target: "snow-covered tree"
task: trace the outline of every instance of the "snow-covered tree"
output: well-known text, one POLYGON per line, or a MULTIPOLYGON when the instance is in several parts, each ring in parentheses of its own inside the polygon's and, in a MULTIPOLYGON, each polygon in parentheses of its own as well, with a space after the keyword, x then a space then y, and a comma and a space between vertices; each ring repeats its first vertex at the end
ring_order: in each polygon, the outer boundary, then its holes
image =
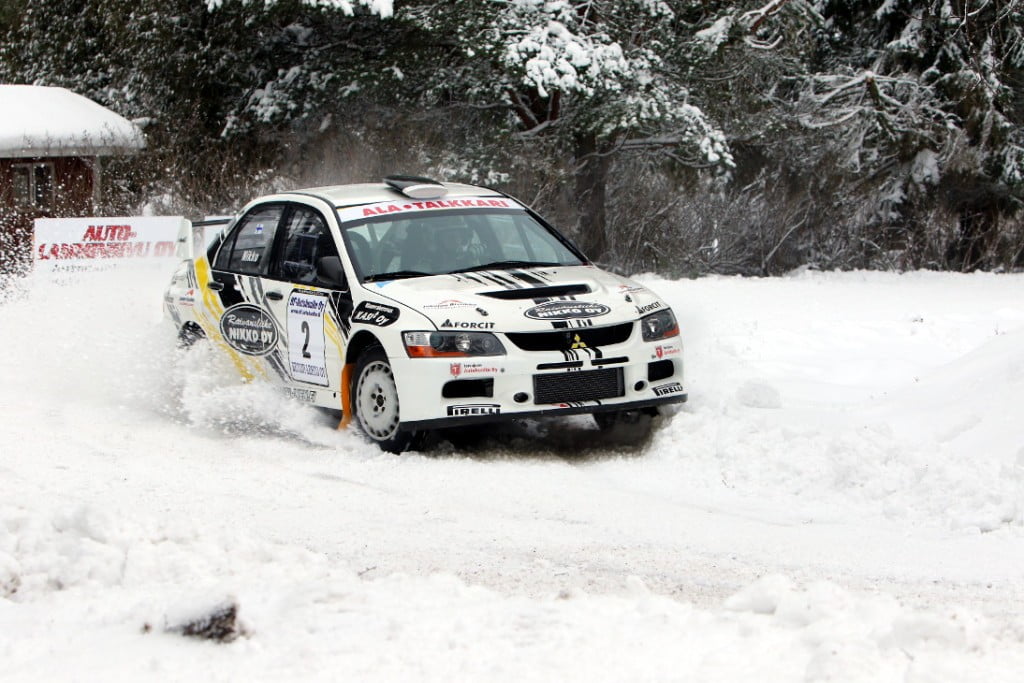
POLYGON ((827 23, 820 36, 818 59, 800 97, 798 118, 807 129, 829 132, 843 171, 874 188, 867 204, 874 207, 874 221, 895 226, 913 236, 913 222, 920 219, 920 204, 939 200, 959 217, 959 229, 944 255, 951 266, 966 269, 993 264, 1008 245, 1000 245, 999 219, 1020 212, 1024 184, 1024 3, 1014 0, 926 1, 892 0, 876 3, 824 0, 817 6, 827 23))
POLYGON ((390 2, 315 2, 304 0, 280 0, 268 3, 231 0, 209 3, 198 0, 140 0, 127 5, 117 0, 69 0, 64 4, 41 0, 20 0, 24 10, 0 46, 0 80, 65 86, 144 123, 150 143, 148 153, 136 161, 135 188, 149 179, 161 186, 151 191, 192 198, 190 203, 211 205, 205 210, 219 210, 253 191, 251 179, 279 160, 281 147, 290 141, 279 133, 282 129, 319 126, 324 111, 350 83, 349 71, 372 71, 380 39, 394 23, 380 18, 390 13, 390 2))
POLYGON ((125 197, 165 192, 206 210, 222 210, 255 191, 253 179, 291 175, 313 153, 333 148, 343 174, 418 169, 454 179, 502 183, 559 216, 576 220, 574 236, 591 258, 643 267, 684 261, 696 269, 771 273, 811 261, 830 267, 883 265, 958 267, 1024 266, 1024 0, 490 0, 137 0, 0 0, 0 80, 66 86, 147 124, 149 151, 130 162, 136 176, 124 185, 125 197))
MULTIPOLYGON (((354 14, 356 7, 365 7, 382 17, 390 17, 393 12, 393 0, 300 0, 301 3, 309 6, 336 9, 350 15, 354 14)), ((260 5, 266 6, 275 4, 281 0, 234 0, 246 6, 260 5)), ((207 7, 211 10, 221 9, 225 4, 230 4, 231 0, 206 0, 207 7)))
POLYGON ((672 62, 680 25, 671 3, 655 0, 514 0, 507 2, 422 3, 397 10, 396 17, 414 21, 445 39, 432 94, 442 103, 506 109, 508 127, 522 141, 540 137, 557 140, 555 147, 571 157, 575 207, 578 216, 577 239, 591 258, 605 258, 609 241, 605 230, 606 186, 613 155, 626 150, 665 149, 692 165, 727 170, 733 162, 722 131, 693 100, 687 87, 674 75, 672 62))

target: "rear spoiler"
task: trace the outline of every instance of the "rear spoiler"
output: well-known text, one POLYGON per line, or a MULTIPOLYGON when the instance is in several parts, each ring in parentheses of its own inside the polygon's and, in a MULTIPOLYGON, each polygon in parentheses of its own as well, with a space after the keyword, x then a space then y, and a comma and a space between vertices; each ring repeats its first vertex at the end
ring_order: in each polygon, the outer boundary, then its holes
POLYGON ((191 260, 195 259, 197 255, 202 253, 223 233, 226 226, 234 221, 234 217, 211 217, 198 221, 183 220, 176 246, 176 254, 179 258, 191 260))

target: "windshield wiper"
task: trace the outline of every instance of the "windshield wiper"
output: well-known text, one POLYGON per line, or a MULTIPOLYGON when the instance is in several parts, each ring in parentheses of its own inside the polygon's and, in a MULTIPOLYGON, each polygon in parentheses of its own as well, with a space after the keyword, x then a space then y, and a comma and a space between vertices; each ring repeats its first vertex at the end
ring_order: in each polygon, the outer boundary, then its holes
POLYGON ((516 268, 537 267, 544 267, 559 266, 564 264, 556 262, 547 262, 516 260, 502 260, 464 268, 448 271, 448 274, 460 273, 487 270, 496 270, 516 268))
POLYGON ((430 276, 435 274, 420 271, 410 270, 399 270, 389 272, 373 274, 363 279, 364 282, 370 282, 386 280, 391 280, 430 276))

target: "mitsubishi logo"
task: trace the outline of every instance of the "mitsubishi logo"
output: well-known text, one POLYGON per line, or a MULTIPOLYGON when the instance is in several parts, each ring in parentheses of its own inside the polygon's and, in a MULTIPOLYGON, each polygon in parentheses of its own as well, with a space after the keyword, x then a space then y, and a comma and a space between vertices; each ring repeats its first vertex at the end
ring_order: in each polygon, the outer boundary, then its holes
POLYGON ((574 349, 587 348, 586 343, 581 340, 579 334, 573 335, 573 340, 570 349, 574 349))

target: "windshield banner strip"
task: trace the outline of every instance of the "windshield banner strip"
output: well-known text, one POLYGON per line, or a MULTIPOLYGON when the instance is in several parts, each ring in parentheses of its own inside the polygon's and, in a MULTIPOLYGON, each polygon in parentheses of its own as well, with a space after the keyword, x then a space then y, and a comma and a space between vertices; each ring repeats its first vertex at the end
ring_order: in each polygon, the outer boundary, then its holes
POLYGON ((524 208, 516 202, 508 198, 486 197, 464 197, 449 199, 438 199, 427 201, 411 200, 383 202, 352 207, 338 210, 338 217, 340 221, 345 222, 384 215, 410 212, 461 209, 484 208, 519 209, 524 208))

